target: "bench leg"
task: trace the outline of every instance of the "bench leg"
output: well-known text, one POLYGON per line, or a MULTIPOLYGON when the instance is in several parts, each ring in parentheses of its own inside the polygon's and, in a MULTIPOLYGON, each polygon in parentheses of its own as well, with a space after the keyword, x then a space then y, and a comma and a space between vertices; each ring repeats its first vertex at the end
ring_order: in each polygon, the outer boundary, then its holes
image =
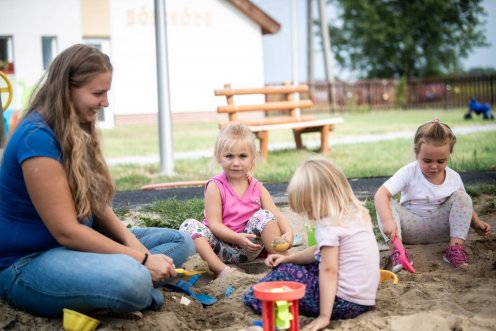
POLYGON ((325 154, 326 153, 329 151, 328 136, 329 130, 330 129, 329 125, 324 125, 321 129, 321 153, 325 154))
POLYGON ((262 131, 256 133, 256 137, 260 140, 260 150, 261 158, 263 162, 266 162, 268 156, 269 136, 269 131, 262 131))
POLYGON ((301 130, 293 129, 293 133, 296 146, 297 149, 303 149, 304 147, 302 142, 301 133, 302 133, 301 130))

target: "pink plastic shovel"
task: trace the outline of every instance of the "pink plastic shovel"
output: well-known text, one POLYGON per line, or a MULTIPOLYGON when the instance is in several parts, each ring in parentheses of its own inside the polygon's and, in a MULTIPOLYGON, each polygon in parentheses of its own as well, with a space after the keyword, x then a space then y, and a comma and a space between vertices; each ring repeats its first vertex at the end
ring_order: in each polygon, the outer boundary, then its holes
POLYGON ((395 235, 393 239, 393 242, 400 254, 400 260, 402 265, 404 269, 412 273, 415 273, 415 270, 413 266, 406 256, 406 252, 404 247, 401 242, 396 235, 395 235))

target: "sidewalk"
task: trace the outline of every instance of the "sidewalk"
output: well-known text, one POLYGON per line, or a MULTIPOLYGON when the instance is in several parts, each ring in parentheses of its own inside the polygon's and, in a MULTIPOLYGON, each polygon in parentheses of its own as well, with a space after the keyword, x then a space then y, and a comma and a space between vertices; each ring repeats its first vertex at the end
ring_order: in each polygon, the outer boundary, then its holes
MULTIPOLYGON (((333 138, 332 134, 329 142, 331 146, 340 145, 353 144, 365 142, 373 142, 398 139, 413 139, 415 132, 413 131, 403 131, 401 132, 394 132, 382 134, 364 135, 349 137, 333 138)), ((107 159, 108 166, 112 166, 122 164, 134 164, 143 165, 156 163, 157 165, 160 161, 158 154, 151 156, 133 156, 107 159)), ((458 127, 453 129, 456 136, 478 132, 496 131, 496 124, 489 124, 491 125, 458 127)), ((205 157, 212 157, 212 150, 196 150, 198 151, 180 152, 174 152, 174 160, 191 159, 195 159, 205 157)), ((271 144, 269 146, 269 150, 275 150, 286 149, 295 147, 294 142, 285 142, 287 143, 271 144)), ((316 148, 320 146, 320 142, 317 140, 313 140, 304 142, 308 148, 316 148)))

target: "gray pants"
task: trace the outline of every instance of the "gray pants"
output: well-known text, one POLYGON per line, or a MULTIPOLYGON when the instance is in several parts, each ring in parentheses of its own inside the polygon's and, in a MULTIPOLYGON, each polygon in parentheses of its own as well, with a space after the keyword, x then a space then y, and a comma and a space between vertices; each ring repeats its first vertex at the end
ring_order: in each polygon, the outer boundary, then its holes
MULTIPOLYGON (((392 214, 397 226, 397 235, 404 243, 411 244, 419 244, 449 241, 450 238, 457 238, 466 240, 470 227, 473 209, 472 200, 470 196, 465 192, 461 191, 456 191, 437 209, 432 211, 430 215, 421 217, 413 213, 408 209, 401 205, 395 200, 391 198, 390 205, 392 214)), ((378 214, 378 223, 382 234, 387 243, 390 239, 384 235, 382 223, 378 214)))

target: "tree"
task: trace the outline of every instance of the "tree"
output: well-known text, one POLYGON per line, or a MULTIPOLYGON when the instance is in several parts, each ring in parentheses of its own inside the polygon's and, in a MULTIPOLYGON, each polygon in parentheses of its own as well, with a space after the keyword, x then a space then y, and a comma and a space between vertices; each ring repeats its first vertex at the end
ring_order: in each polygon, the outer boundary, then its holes
POLYGON ((467 57, 473 48, 487 46, 487 39, 483 32, 483 24, 487 15, 481 4, 481 0, 328 0, 337 4, 340 26, 334 25, 329 26, 332 43, 332 49, 339 64, 360 72, 369 78, 414 77, 422 77, 460 71, 460 59, 467 57))

